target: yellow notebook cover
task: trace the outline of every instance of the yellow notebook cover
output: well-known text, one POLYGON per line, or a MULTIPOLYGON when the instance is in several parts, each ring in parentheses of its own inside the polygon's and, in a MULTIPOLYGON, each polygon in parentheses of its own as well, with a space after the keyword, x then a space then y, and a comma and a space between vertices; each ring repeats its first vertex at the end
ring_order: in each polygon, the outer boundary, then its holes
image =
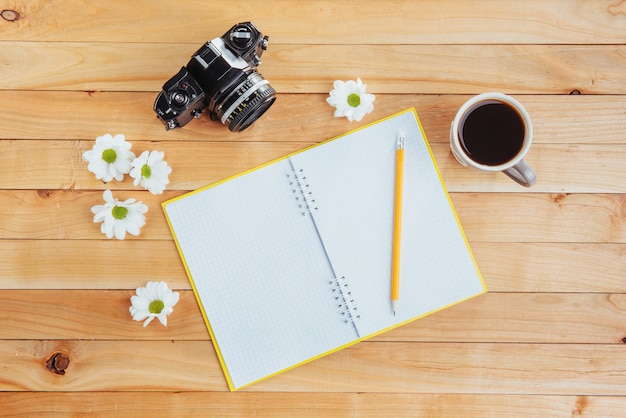
POLYGON ((235 176, 163 203, 163 209, 205 320, 230 389, 237 390, 483 293, 486 289, 445 187, 415 110, 409 109, 402 112, 235 176), (390 301, 395 159, 397 137, 401 132, 405 136, 400 276, 400 300, 394 316, 390 301))

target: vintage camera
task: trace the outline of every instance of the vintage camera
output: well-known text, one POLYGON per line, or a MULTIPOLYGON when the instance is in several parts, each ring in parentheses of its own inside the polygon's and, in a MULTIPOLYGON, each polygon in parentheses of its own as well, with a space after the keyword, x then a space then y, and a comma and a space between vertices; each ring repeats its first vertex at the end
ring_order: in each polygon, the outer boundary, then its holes
POLYGON ((184 126, 191 120, 200 116, 204 108, 208 108, 209 117, 213 120, 218 120, 234 132, 242 131, 247 128, 269 109, 276 99, 276 92, 256 69, 260 62, 260 57, 267 47, 269 38, 265 36, 250 22, 243 22, 235 25, 221 37, 209 41, 195 53, 185 67, 163 85, 163 89, 156 98, 154 109, 159 119, 163 121, 167 130, 184 126))

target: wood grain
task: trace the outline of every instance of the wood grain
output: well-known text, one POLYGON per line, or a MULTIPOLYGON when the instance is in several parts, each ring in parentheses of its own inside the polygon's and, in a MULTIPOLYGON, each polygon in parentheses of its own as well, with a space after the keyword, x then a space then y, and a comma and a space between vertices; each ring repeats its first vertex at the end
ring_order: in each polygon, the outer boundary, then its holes
MULTIPOLYGON (((430 143, 448 143, 450 124, 457 110, 470 96, 464 95, 378 94, 374 111, 360 122, 352 122, 332 117, 333 109, 324 101, 328 94, 280 94, 271 109, 248 130, 234 134, 218 123, 203 117, 187 125, 182 129, 167 132, 151 110, 157 93, 138 92, 0 91, 0 102, 12 104, 2 109, 6 115, 0 135, 0 139, 92 140, 105 133, 124 133, 128 141, 175 142, 295 142, 310 144, 342 134, 357 127, 411 107, 416 107, 430 143)), ((519 97, 533 119, 533 143, 568 144, 623 144, 623 133, 626 129, 626 97, 618 95, 526 95, 519 97)), ((328 92, 333 87, 329 81, 328 92)))
MULTIPOLYGON (((626 243, 626 194, 557 194, 503 193, 497 196, 489 193, 452 193, 451 198, 470 243, 475 242, 575 242, 626 243), (491 215, 487 218, 483 217, 485 212, 491 215), (541 225, 541 230, 535 227, 541 225)), ((104 202, 101 191, 43 190, 0 190, 0 239, 103 239, 99 225, 93 223, 90 207, 104 202)), ((146 216, 146 225, 142 229, 140 239, 159 240, 172 239, 160 206, 161 202, 174 197, 182 192, 165 191, 163 195, 153 195, 146 191, 120 191, 112 195, 119 199, 133 198, 146 204, 150 208, 146 216)), ((129 235, 128 240, 138 239, 129 235)))
MULTIPOLYGON (((193 142, 181 147, 179 141, 165 141, 155 142, 133 141, 133 150, 137 156, 144 150, 163 150, 169 165, 176 168, 172 173, 167 189, 174 191, 186 191, 199 188, 300 150, 316 143, 268 142, 193 142)), ((100 189, 113 188, 127 190, 138 190, 128 175, 125 181, 105 184, 87 170, 87 163, 82 160, 82 153, 93 147, 93 142, 36 140, 28 141, 0 140, 0 154, 7 158, 6 169, 0 172, 0 188, 13 189, 100 189), (39 156, 35 161, 33 155, 39 156)), ((616 144, 587 144, 557 145, 535 144, 525 160, 537 171, 539 179, 534 191, 554 193, 626 193, 626 184, 623 180, 626 176, 626 145, 616 144)), ((486 173, 462 167, 451 154, 448 144, 434 143, 432 149, 449 192, 520 192, 525 190, 500 173, 486 173)))
POLYGON ((450 195, 457 210, 460 221, 470 242, 498 241, 503 242, 592 242, 614 243, 624 242, 626 231, 626 194, 501 194, 498 199, 491 200, 489 195, 468 193, 450 195))
MULTIPOLYGON (((587 395, 620 395, 626 382, 626 372, 615 364, 624 364, 626 354, 621 345, 584 344, 463 343, 364 342, 261 382, 244 390, 255 392, 338 392, 520 394, 587 395)), ((5 373, 0 382, 1 391, 227 391, 226 384, 211 344, 204 341, 112 341, 25 340, 10 341, 0 341, 0 355, 5 373), (64 352, 71 360, 64 376, 55 375, 44 367, 45 360, 55 352, 64 352)))
MULTIPOLYGON (((626 74, 621 70, 626 64, 626 45, 389 45, 275 45, 268 49, 260 71, 279 93, 327 93, 334 80, 355 78, 355 67, 359 69, 358 76, 365 80, 371 92, 378 93, 474 94, 492 90, 521 94, 565 94, 575 90, 591 94, 626 94, 626 74)), ((14 42, 0 41, 0 61, 5 63, 0 89, 32 90, 131 91, 156 91, 187 62, 199 46, 191 46, 186 51, 168 44, 47 42, 14 42)))
POLYGON ((478 263, 491 291, 550 292, 573 292, 609 293, 616 292, 623 293, 626 289, 626 284, 623 279, 626 275, 626 245, 621 244, 543 243, 473 243, 472 248, 478 263))
POLYGON ((195 417, 218 416, 226 418, 248 417, 291 418, 295 415, 303 418, 363 416, 375 418, 387 418, 391 416, 415 416, 456 418, 460 416, 467 418, 534 418, 538 417, 565 418, 580 416, 622 418, 622 412, 626 403, 623 397, 615 396, 535 395, 429 394, 327 393, 239 393, 185 392, 38 392, 2 392, 0 400, 8 410, 18 410, 28 414, 45 417, 78 414, 111 417, 135 414, 137 410, 146 415, 156 415, 164 417, 195 417))
POLYGON ((221 35, 236 22, 252 19, 263 32, 270 35, 273 42, 281 43, 358 44, 442 44, 535 43, 544 44, 567 43, 624 43, 623 23, 626 12, 622 3, 609 0, 571 0, 565 8, 559 0, 548 0, 535 4, 511 2, 471 0, 459 2, 442 2, 435 0, 401 3, 390 1, 363 2, 354 0, 304 2, 294 5, 290 0, 267 0, 261 8, 259 3, 249 0, 240 0, 236 8, 225 2, 217 2, 209 7, 202 0, 188 0, 183 7, 156 4, 149 0, 141 0, 132 2, 84 3, 78 0, 55 1, 55 8, 43 0, 24 1, 8 0, 4 7, 20 12, 20 19, 11 24, 4 23, 2 39, 38 41, 43 37, 51 41, 132 42, 155 42, 198 43, 221 35))
MULTIPOLYGON (((516 342, 546 344, 621 344, 626 334, 621 318, 626 312, 626 294, 556 293, 490 293, 381 335, 372 340, 379 342, 448 342, 505 343, 516 342)), ((164 340, 187 341, 200 340, 208 342, 210 338, 191 290, 177 290, 182 297, 168 320, 168 328, 155 323, 143 328, 141 322, 131 321, 128 310, 130 297, 135 291, 55 290, 46 291, 14 290, 0 293, 0 317, 4 318, 0 336, 1 340, 44 340, 53 339, 76 340, 164 340), (89 328, 85 329, 84 323, 89 323, 89 328), (98 309, 89 309, 94 304, 98 309)))
MULTIPOLYGON (((146 280, 164 280, 176 289, 190 289, 190 285, 172 240, 128 240, 124 242, 101 240, 0 240, 0 252, 3 256, 3 261, 0 265, 0 289, 69 289, 101 290, 132 289, 144 285, 146 280)), ((491 292, 517 292, 626 293, 626 244, 580 243, 528 243, 478 242, 472 244, 472 251, 491 292)))
POLYGON ((113 240, 27 240, 0 240, 0 252, 3 258, 0 268, 0 289, 100 289, 104 290, 123 289, 133 289, 145 285, 146 280, 165 281, 176 289, 191 289, 173 240, 127 240, 120 242, 113 240))

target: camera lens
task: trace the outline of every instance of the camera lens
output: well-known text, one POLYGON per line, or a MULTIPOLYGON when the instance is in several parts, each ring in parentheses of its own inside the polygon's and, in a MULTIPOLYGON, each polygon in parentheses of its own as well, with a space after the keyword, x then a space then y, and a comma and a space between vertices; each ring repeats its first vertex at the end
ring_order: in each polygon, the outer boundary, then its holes
POLYGON ((227 125, 232 132, 237 132, 242 131, 247 128, 269 109, 276 99, 276 91, 269 84, 259 73, 253 72, 244 79, 220 105, 217 111, 218 116, 223 124, 227 125))

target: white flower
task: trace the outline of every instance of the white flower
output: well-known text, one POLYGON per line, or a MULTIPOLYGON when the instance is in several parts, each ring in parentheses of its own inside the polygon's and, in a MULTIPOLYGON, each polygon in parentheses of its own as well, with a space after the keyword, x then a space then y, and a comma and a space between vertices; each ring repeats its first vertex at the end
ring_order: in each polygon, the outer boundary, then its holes
POLYGON ((112 196, 112 192, 108 189, 103 192, 103 197, 106 203, 103 205, 92 206, 91 210, 94 215, 94 223, 102 222, 101 231, 109 238, 115 237, 120 240, 124 240, 126 232, 135 236, 139 235, 140 229, 145 223, 145 214, 148 210, 147 206, 140 202, 135 203, 135 199, 131 198, 121 202, 112 196))
POLYGON ((128 309, 134 320, 139 321, 146 319, 143 325, 145 327, 156 317, 165 327, 167 324, 167 316, 172 313, 174 307, 179 300, 179 293, 171 290, 164 281, 158 282, 149 281, 145 287, 136 288, 136 295, 130 298, 132 306, 128 309))
POLYGON ((339 80, 334 81, 334 88, 330 93, 328 98, 326 99, 329 104, 335 107, 334 117, 340 117, 345 116, 350 121, 360 121, 366 114, 371 112, 374 108, 373 103, 375 99, 375 95, 366 93, 366 85, 362 83, 361 79, 357 77, 357 81, 350 80, 346 82, 339 80))
POLYGON ((166 186, 169 182, 168 176, 172 171, 171 167, 163 159, 165 153, 158 151, 151 151, 153 152, 144 151, 139 157, 134 159, 131 164, 130 176, 135 179, 133 184, 136 186, 140 184, 147 189, 153 194, 162 194, 166 186))
POLYGON ((112 137, 109 133, 96 138, 96 142, 91 150, 84 152, 82 155, 83 160, 89 163, 88 170, 94 173, 97 179, 101 179, 105 182, 109 182, 114 178, 120 182, 125 174, 129 173, 131 166, 131 162, 135 157, 134 153, 130 151, 131 145, 125 138, 123 134, 118 134, 112 137))

